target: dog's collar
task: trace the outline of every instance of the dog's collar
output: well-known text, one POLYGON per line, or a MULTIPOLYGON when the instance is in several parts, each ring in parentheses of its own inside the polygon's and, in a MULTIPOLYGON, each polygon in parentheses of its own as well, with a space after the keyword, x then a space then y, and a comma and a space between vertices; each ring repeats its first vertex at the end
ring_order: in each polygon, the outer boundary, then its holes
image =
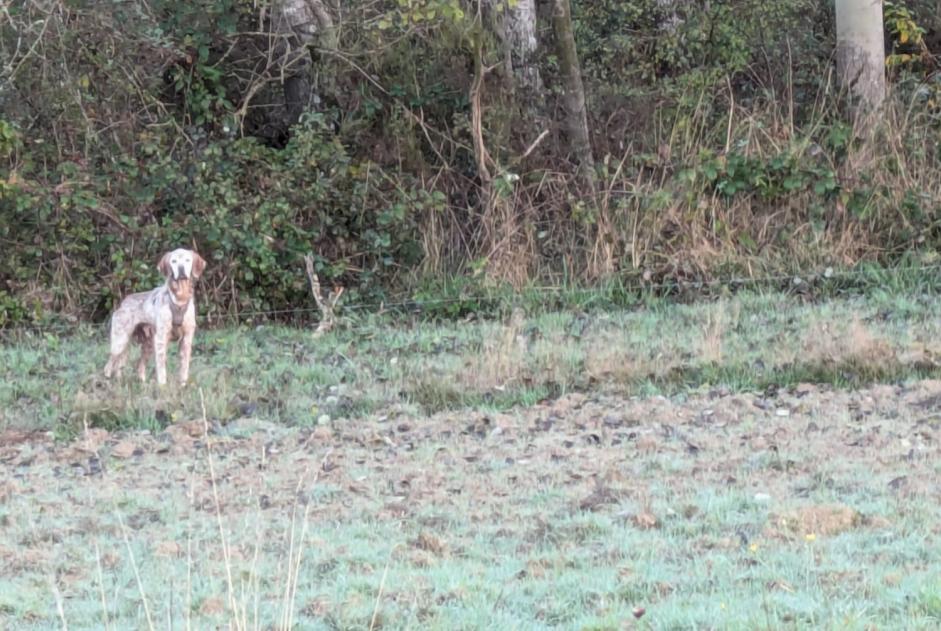
POLYGON ((184 316, 189 305, 189 301, 183 305, 179 305, 170 297, 169 303, 172 316, 172 322, 174 327, 178 327, 182 325, 184 316))
POLYGON ((172 292, 168 288, 166 295, 167 301, 171 311, 172 317, 172 323, 174 327, 178 327, 182 325, 185 314, 192 300, 192 298, 182 305, 178 304, 175 300, 172 292))

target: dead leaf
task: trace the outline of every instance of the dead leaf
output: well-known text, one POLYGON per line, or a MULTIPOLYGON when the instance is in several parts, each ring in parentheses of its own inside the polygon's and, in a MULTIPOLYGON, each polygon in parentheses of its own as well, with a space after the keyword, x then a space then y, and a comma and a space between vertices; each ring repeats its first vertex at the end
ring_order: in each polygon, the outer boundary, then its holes
POLYGON ((176 424, 175 426, 186 432, 191 437, 196 438, 204 436, 206 432, 206 427, 203 421, 199 419, 176 424))
POLYGON ((201 438, 205 435, 205 424, 200 420, 194 420, 192 421, 175 423, 168 426, 165 431, 176 443, 189 443, 192 439, 201 438))
POLYGON ((580 511, 594 511, 603 505, 608 504, 615 504, 618 500, 618 495, 609 487, 605 485, 597 485, 595 489, 586 497, 579 502, 578 507, 580 511))
POLYGON ((653 514, 648 512, 644 512, 635 516, 633 521, 638 528, 645 529, 651 529, 657 527, 659 522, 653 514))
POLYGON ((4 503, 12 497, 20 492, 20 485, 14 481, 7 481, 0 483, 0 503, 4 503))
POLYGON ((37 430, 25 430, 9 429, 0 432, 0 446, 9 446, 21 444, 27 442, 39 442, 43 440, 45 433, 37 430))
POLYGON ((83 433, 80 441, 76 444, 76 448, 82 451, 93 453, 97 452, 104 443, 108 440, 110 435, 108 431, 100 428, 90 428, 83 433))
POLYGON ((127 440, 123 440, 119 442, 112 448, 111 453, 114 457, 125 459, 132 457, 137 450, 137 446, 132 442, 127 440))
POLYGON ((199 609, 200 613, 205 616, 213 616, 221 614, 226 609, 223 600, 218 597, 213 597, 204 600, 199 609))
POLYGON ((157 556, 166 557, 180 557, 182 554, 182 548, 177 542, 171 541, 163 541, 156 544, 154 552, 157 556))
POLYGON ((836 535, 851 529, 861 524, 862 520, 861 515, 853 509, 844 505, 819 505, 804 508, 781 517, 781 525, 785 527, 792 532, 803 535, 836 535))
POLYGON ((320 425, 315 428, 311 434, 310 439, 318 443, 327 443, 331 441, 333 437, 333 430, 328 426, 324 425, 320 425))
POLYGON ((449 548, 446 542, 439 538, 424 531, 419 533, 416 539, 410 542, 413 547, 430 552, 436 556, 441 557, 448 556, 449 548))

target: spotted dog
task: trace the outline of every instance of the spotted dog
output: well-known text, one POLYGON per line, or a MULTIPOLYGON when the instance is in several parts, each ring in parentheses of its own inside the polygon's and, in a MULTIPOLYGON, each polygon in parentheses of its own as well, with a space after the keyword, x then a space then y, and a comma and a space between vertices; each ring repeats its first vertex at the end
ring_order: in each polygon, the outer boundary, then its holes
POLYGON ((112 315, 110 337, 110 357, 104 369, 104 376, 109 379, 123 370, 131 340, 142 347, 137 367, 138 375, 143 383, 147 380, 147 363, 151 355, 155 355, 157 380, 159 385, 166 385, 166 370, 167 349, 171 340, 180 339, 180 357, 179 383, 184 386, 188 380, 193 338, 196 328, 194 293, 194 283, 204 272, 207 263, 196 252, 181 248, 164 254, 157 267, 167 280, 163 285, 150 291, 132 294, 124 298, 119 307, 112 315))

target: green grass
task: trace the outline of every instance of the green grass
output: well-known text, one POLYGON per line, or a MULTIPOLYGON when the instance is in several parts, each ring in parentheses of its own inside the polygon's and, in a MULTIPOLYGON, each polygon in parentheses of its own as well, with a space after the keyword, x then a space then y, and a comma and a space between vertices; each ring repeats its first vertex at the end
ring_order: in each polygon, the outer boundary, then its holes
POLYGON ((209 419, 222 424, 247 415, 301 428, 315 423, 325 414, 333 418, 354 418, 393 406, 427 412, 468 408, 506 409, 575 391, 601 390, 629 394, 674 394, 716 386, 739 390, 762 390, 807 381, 844 387, 938 375, 934 357, 941 328, 934 296, 891 293, 867 298, 836 298, 812 304, 784 294, 744 294, 689 306, 655 301, 642 308, 618 311, 537 312, 531 317, 466 322, 368 318, 316 340, 306 330, 274 326, 201 331, 197 337, 191 387, 184 392, 139 385, 129 369, 119 384, 106 384, 98 377, 108 353, 103 329, 60 337, 50 334, 21 338, 0 346, 0 426, 51 428, 66 437, 87 426, 111 429, 139 427, 156 430, 172 421, 200 416, 199 388, 204 392, 209 419))
POLYGON ((104 334, 22 338, 3 345, 0 403, 3 427, 51 429, 57 438, 0 446, 0 628, 33 629, 167 628, 430 629, 870 629, 932 629, 941 624, 939 465, 936 457, 938 384, 917 379, 937 375, 934 359, 941 321, 933 295, 888 294, 809 303, 781 294, 744 294, 692 305, 652 304, 636 310, 515 313, 493 321, 441 322, 364 319, 317 340, 306 331, 273 326, 199 332, 190 387, 183 392, 125 381, 112 386, 95 377, 106 357, 104 334), (121 441, 140 447, 141 456, 118 456, 121 441), (883 382, 903 385, 846 391, 883 382), (111 434, 85 433, 85 427, 102 427, 111 434))

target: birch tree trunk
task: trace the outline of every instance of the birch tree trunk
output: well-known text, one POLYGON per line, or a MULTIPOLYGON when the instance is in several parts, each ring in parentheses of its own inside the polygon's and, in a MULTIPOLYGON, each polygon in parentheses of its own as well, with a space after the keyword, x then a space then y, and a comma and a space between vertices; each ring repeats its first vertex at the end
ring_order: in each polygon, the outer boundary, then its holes
POLYGON ((837 69, 841 86, 846 89, 856 102, 857 113, 870 112, 879 107, 885 96, 885 58, 883 34, 883 9, 882 0, 836 0, 837 45, 836 49, 837 69))
POLYGON ((570 142, 578 164, 577 172, 584 185, 594 193, 594 165, 590 138, 587 121, 586 99, 575 42, 571 17, 571 9, 569 0, 553 0, 553 21, 559 66, 562 77, 562 99, 565 112, 565 125, 570 142))

